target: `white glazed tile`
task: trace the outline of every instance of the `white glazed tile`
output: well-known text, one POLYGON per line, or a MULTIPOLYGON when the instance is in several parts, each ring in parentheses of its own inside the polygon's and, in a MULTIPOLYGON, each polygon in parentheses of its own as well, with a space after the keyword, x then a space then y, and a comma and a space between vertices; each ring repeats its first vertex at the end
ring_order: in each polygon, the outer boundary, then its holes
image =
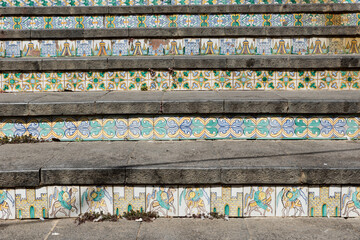
POLYGON ((99 213, 102 212, 106 215, 108 213, 113 214, 113 190, 111 186, 88 186, 86 187, 81 187, 81 212, 82 214, 86 212, 95 212, 99 213))
POLYGON ((0 219, 15 219, 15 190, 11 189, 1 189, 0 192, 0 210, 1 216, 0 214, 0 219))
POLYGON ((215 212, 232 217, 242 217, 243 209, 243 186, 215 186, 211 188, 211 212, 215 212))
POLYGON ((360 217, 360 187, 358 186, 342 186, 341 195, 342 193, 341 200, 341 216, 344 217, 360 217))
POLYGON ((117 215, 121 215, 125 212, 127 212, 132 211, 130 210, 144 212, 145 210, 145 197, 146 193, 145 191, 145 187, 141 186, 142 187, 124 186, 114 186, 114 213, 117 215))
POLYGON ((178 195, 178 188, 174 186, 146 186, 146 212, 156 212, 160 216, 179 216, 178 195))
POLYGON ((49 219, 50 218, 73 217, 79 216, 80 210, 80 190, 78 186, 52 186, 48 188, 49 219))
POLYGON ((285 187, 276 187, 276 216, 286 217, 293 216, 308 216, 308 187, 288 186, 285 187))
POLYGON ((210 187, 193 187, 189 186, 191 187, 179 187, 179 216, 185 216, 198 215, 202 214, 207 215, 210 213, 210 187))
POLYGON ((257 216, 275 216, 275 187, 256 186, 252 187, 246 186, 248 187, 244 187, 244 205, 243 203, 244 209, 244 217, 257 216))

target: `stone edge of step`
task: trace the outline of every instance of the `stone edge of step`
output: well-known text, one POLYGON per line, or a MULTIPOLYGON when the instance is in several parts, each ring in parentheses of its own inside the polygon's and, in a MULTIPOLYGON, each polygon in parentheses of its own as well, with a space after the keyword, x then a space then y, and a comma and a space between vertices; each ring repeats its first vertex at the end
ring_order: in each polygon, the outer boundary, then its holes
POLYGON ((239 37, 274 37, 278 38, 297 37, 360 37, 360 28, 356 26, 330 26, 308 27, 297 27, 221 27, 215 28, 211 27, 180 28, 142 28, 110 29, 53 29, 31 30, 0 30, 0 40, 35 40, 48 39, 52 40, 65 39, 104 39, 127 38, 155 38, 160 39, 167 38, 174 38, 197 37, 201 38, 212 37, 218 37, 220 36, 224 38, 239 37))
POLYGON ((342 3, 338 4, 332 3, 326 3, 322 4, 263 4, 235 5, 184 5, 162 6, 97 6, 55 7, 4 7, 0 8, 0 16, 49 16, 54 15, 58 16, 71 15, 108 15, 151 14, 204 14, 227 13, 249 13, 253 14, 258 13, 354 13, 360 11, 360 4, 352 3, 342 3))

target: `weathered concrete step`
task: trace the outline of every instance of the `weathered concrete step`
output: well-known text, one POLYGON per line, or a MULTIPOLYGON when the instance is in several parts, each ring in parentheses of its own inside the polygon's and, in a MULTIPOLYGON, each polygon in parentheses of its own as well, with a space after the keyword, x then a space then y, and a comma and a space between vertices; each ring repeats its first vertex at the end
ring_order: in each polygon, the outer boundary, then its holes
POLYGON ((360 163, 359 159, 360 145, 358 141, 215 141, 139 142, 130 142, 88 142, 66 143, 12 144, 0 146, 0 187, 33 187, 47 185, 126 184, 130 185, 145 184, 226 184, 292 184, 296 185, 309 184, 360 184, 360 163))
POLYGON ((257 4, 235 5, 178 5, 168 6, 164 5, 158 6, 96 6, 56 7, 10 7, 0 8, 0 15, 5 16, 29 16, 74 15, 96 15, 123 14, 127 15, 132 14, 205 14, 228 13, 246 13, 250 14, 259 13, 352 13, 360 11, 360 4, 356 3, 341 3, 337 4, 331 3, 325 3, 321 4, 257 4))
POLYGON ((3 71, 67 71, 97 70, 101 71, 112 70, 165 69, 163 70, 174 69, 184 69, 188 70, 195 69, 245 69, 250 70, 257 69, 266 70, 268 69, 275 70, 279 69, 294 70, 298 69, 303 70, 309 69, 314 70, 323 70, 327 69, 336 70, 343 70, 358 69, 360 66, 360 55, 342 55, 281 55, 277 56, 271 55, 267 56, 259 55, 217 56, 211 56, 207 55, 201 56, 154 56, 136 57, 132 56, 116 57, 87 57, 55 58, 12 58, 0 59, 0 69, 3 71))
POLYGON ((358 91, 275 91, 271 92, 261 91, 211 91, 207 92, 201 91, 146 92, 142 91, 126 92, 70 92, 48 93, 12 93, 0 94, 0 116, 18 117, 33 116, 56 116, 69 115, 74 116, 89 115, 120 115, 150 114, 154 115, 179 114, 276 114, 280 115, 313 114, 319 115, 324 114, 334 114, 339 115, 360 114, 360 96, 358 91))
POLYGON ((279 37, 283 38, 288 37, 355 37, 360 36, 360 28, 357 26, 318 26, 288 27, 284 26, 280 27, 243 27, 213 27, 173 28, 142 28, 103 29, 50 29, 28 30, 0 30, 0 40, 7 40, 34 39, 87 39, 122 38, 168 38, 191 37, 241 37, 279 37))

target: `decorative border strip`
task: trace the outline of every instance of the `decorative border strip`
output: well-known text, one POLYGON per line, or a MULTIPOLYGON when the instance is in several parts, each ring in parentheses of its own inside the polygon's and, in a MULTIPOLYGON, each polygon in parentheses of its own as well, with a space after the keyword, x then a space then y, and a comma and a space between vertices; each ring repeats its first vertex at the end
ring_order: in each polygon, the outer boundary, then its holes
POLYGON ((328 1, 320 0, 71 0, 64 1, 56 0, 0 0, 0 7, 39 7, 62 6, 129 6, 146 6, 169 5, 215 5, 242 4, 246 5, 263 4, 302 4, 345 3, 357 3, 360 1, 354 0, 332 0, 328 1))
POLYGON ((360 13, 334 14, 313 14, 301 13, 299 14, 217 14, 191 15, 187 14, 165 15, 123 15, 101 16, 70 16, 24 17, 18 16, 14 17, 6 16, 0 17, 0 29, 6 30, 37 29, 105 29, 138 28, 163 28, 220 27, 238 27, 242 26, 251 27, 266 27, 275 26, 279 27, 292 26, 300 27, 301 26, 358 26, 360 23, 360 13))
POLYGON ((181 71, 176 70, 162 71, 126 71, 104 72, 50 72, 46 73, 42 72, 20 73, 0 73, 0 88, 5 92, 43 92, 66 91, 132 91, 141 90, 145 91, 184 90, 291 90, 359 90, 360 84, 360 78, 359 71, 256 71, 244 70, 234 71, 212 70, 203 70, 181 71))
POLYGON ((183 39, 149 39, 87 40, 42 40, 20 41, 0 41, 0 57, 63 57, 116 56, 153 56, 176 55, 272 55, 303 55, 326 54, 358 54, 360 47, 360 38, 185 38, 183 39))
POLYGON ((138 211, 155 212, 164 217, 183 217, 195 214, 202 214, 207 215, 211 212, 215 212, 232 217, 276 216, 283 217, 297 216, 330 217, 359 217, 360 203, 360 186, 317 186, 244 186, 234 185, 232 186, 109 186, 51 186, 34 189, 4 189, 0 190, 2 209, 2 219, 46 218, 53 218, 76 217, 79 213, 92 212, 100 212, 120 215, 131 210, 138 211))
POLYGON ((8 117, 0 118, 0 137, 9 136, 21 136, 30 134, 35 137, 48 140, 55 138, 63 141, 102 140, 182 140, 189 139, 193 140, 206 139, 308 139, 358 139, 360 132, 360 117, 356 116, 339 117, 321 116, 308 117, 298 116, 278 117, 260 116, 256 117, 248 116, 148 116, 141 117, 135 116, 109 116, 105 117, 87 116, 51 116, 49 117, 41 117, 19 118, 8 117))

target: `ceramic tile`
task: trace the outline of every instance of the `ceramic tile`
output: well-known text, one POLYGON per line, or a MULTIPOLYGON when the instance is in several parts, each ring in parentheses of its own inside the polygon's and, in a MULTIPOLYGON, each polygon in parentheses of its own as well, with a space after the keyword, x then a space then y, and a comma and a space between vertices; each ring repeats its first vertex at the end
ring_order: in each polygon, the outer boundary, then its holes
POLYGON ((145 187, 143 186, 115 186, 113 187, 114 195, 114 212, 117 216, 121 215, 126 212, 130 212, 131 210, 136 211, 144 212, 145 210, 146 199, 145 198, 146 194, 145 187))
POLYGON ((52 186, 47 188, 48 193, 49 213, 49 218, 75 217, 79 216, 80 210, 80 190, 78 186, 52 186))
POLYGON ((149 88, 150 72, 146 71, 129 71, 128 74, 128 89, 131 90, 148 90, 149 88))
POLYGON ((293 217, 300 216, 308 216, 308 187, 291 186, 283 187, 278 187, 277 185, 276 190, 277 197, 276 198, 276 216, 286 217, 295 216, 293 217))
POLYGON ((291 43, 292 45, 291 50, 291 54, 304 55, 305 55, 309 54, 308 50, 309 46, 309 39, 305 38, 293 38, 291 43))
POLYGON ((170 79, 170 85, 172 90, 190 90, 191 83, 190 72, 192 71, 175 71, 171 74, 170 79))
POLYGON ((358 90, 360 87, 360 78, 359 71, 342 71, 338 72, 340 78, 339 81, 339 86, 340 90, 358 90))
POLYGON ((199 71, 193 70, 195 71, 190 71, 190 75, 191 81, 190 90, 211 90, 213 76, 213 72, 209 70, 199 71))
POLYGON ((216 212, 220 214, 232 217, 242 217, 243 213, 243 186, 222 186, 224 187, 218 186, 211 186, 211 212, 216 212))
POLYGON ((80 187, 81 195, 81 213, 83 214, 86 212, 95 212, 99 213, 102 212, 105 214, 109 213, 113 215, 113 190, 111 186, 89 186, 85 187, 80 187))
POLYGON ((86 89, 86 74, 83 72, 66 72, 63 74, 64 80, 64 89, 70 91, 85 91, 86 89))
POLYGON ((263 39, 257 38, 255 41, 255 53, 258 55, 270 55, 272 54, 271 43, 271 39, 267 38, 268 39, 263 39))
POLYGON ((50 73, 43 73, 44 85, 44 91, 64 91, 64 73, 58 72, 57 73, 53 72, 48 72, 50 73))
POLYGON ((60 57, 68 57, 75 56, 76 54, 76 41, 66 40, 58 40, 57 43, 57 56, 60 57))
POLYGON ((244 134, 243 136, 244 130, 244 121, 243 117, 235 116, 231 117, 222 117, 217 119, 217 122, 219 126, 218 133, 219 137, 225 139, 240 139, 244 138, 244 134))
POLYGON ((48 218, 48 208, 47 191, 47 187, 41 187, 43 188, 31 189, 15 189, 15 196, 16 216, 18 219, 37 218, 48 218))
POLYGON ((5 57, 5 42, 4 41, 0 41, 0 57, 5 57))
POLYGON ((360 43, 360 38, 345 38, 344 41, 344 52, 348 54, 357 54, 359 53, 360 43))
POLYGON ((153 139, 154 129, 153 121, 153 117, 133 117, 135 118, 130 117, 128 120, 128 139, 130 140, 134 139, 139 140, 146 140, 153 139))
POLYGON ((359 191, 360 193, 360 187, 356 186, 342 186, 341 189, 341 217, 359 217, 360 215, 360 201, 359 203, 360 196, 359 191))
POLYGON ((244 205, 243 203, 244 209, 244 217, 257 216, 275 216, 275 187, 254 187, 244 186, 244 205))
POLYGON ((275 89, 275 72, 273 71, 255 71, 255 73, 254 86, 256 90, 271 90, 275 89))
POLYGON ((6 92, 18 92, 22 91, 22 73, 3 73, 2 76, 2 90, 6 92))
POLYGON ((161 91, 162 90, 166 90, 170 89, 170 76, 169 72, 161 71, 152 71, 148 74, 150 75, 149 84, 149 90, 157 90, 161 91))
MULTIPOLYGON (((76 56, 86 57, 87 56, 93 56, 94 54, 93 50, 95 49, 94 45, 93 44, 93 40, 77 40, 76 43, 76 56)), ((97 53, 99 52, 98 50, 97 53)))
POLYGON ((190 139, 192 135, 192 130, 191 126, 192 122, 192 118, 190 117, 155 117, 154 120, 154 139, 174 140, 183 139, 190 139))
POLYGON ((212 39, 202 38, 201 41, 201 49, 200 53, 203 55, 219 55, 219 39, 212 39))
POLYGON ((170 39, 165 47, 165 55, 181 55, 185 54, 184 47, 185 49, 184 39, 170 39))
POLYGON ((156 39, 148 39, 144 41, 147 42, 148 51, 148 55, 151 56, 161 56, 166 54, 166 48, 169 44, 170 40, 156 39))
POLYGON ((330 38, 329 41, 329 48, 328 53, 331 54, 344 54, 345 52, 345 39, 343 38, 330 38))
POLYGON ((17 57, 21 57, 21 42, 19 41, 5 41, 5 57, 10 57, 12 58, 17 57))
POLYGON ((236 90, 251 90, 255 89, 255 72, 253 71, 249 71, 246 70, 242 71, 234 71, 233 74, 233 89, 236 90))
POLYGON ((107 72, 106 75, 106 85, 107 83, 106 90, 108 90, 123 91, 128 90, 128 72, 126 71, 117 71, 115 72, 107 72))
POLYGON ((312 90, 310 89, 316 90, 318 85, 317 76, 317 72, 315 71, 300 71, 296 73, 297 87, 298 90, 312 90))
POLYGON ((190 186, 188 187, 179 187, 179 216, 187 216, 198 215, 202 214, 206 216, 209 215, 210 211, 210 187, 194 187, 190 186))
POLYGON ((21 42, 22 56, 25 57, 40 57, 40 42, 36 40, 31 40, 33 41, 23 41, 21 42))
POLYGON ((281 71, 276 71, 275 74, 275 89, 278 90, 296 90, 297 83, 296 80, 296 74, 295 72, 281 71))
POLYGON ((123 116, 115 116, 112 118, 104 118, 103 121, 103 131, 104 139, 117 140, 128 140, 129 136, 129 129, 128 118, 124 118, 123 116))
POLYGON ((148 55, 148 49, 149 47, 147 41, 146 43, 144 39, 140 39, 136 40, 130 40, 129 43, 129 55, 134 56, 148 55))
POLYGON ((272 54, 280 55, 291 54, 291 39, 271 39, 271 49, 272 54))
POLYGON ((129 47, 129 43, 127 39, 122 39, 120 40, 112 40, 112 56, 128 56, 129 54, 130 49, 129 47))
POLYGON ((329 50, 329 39, 327 38, 310 38, 309 43, 309 54, 327 54, 329 50))
POLYGON ((54 40, 42 40, 40 46, 40 56, 43 57, 56 57, 57 55, 57 50, 56 41, 54 40))
POLYGON ((41 73, 23 73, 22 76, 22 90, 25 91, 39 92, 43 91, 44 87, 43 74, 41 73))
POLYGON ((0 205, 1 215, 0 219, 15 219, 15 190, 11 189, 1 189, 0 192, 0 205))
POLYGON ((335 217, 340 216, 340 207, 341 187, 339 186, 309 186, 309 216, 314 217, 335 217))
POLYGON ((200 53, 200 45, 201 47, 200 39, 190 39, 186 38, 188 39, 184 39, 184 43, 185 53, 183 54, 188 55, 199 55, 200 53))
POLYGON ((340 86, 340 72, 338 71, 319 71, 317 72, 318 78, 317 85, 317 89, 322 90, 339 90, 340 86))
POLYGON ((87 72, 86 75, 86 91, 95 91, 106 90, 106 84, 107 86, 106 79, 106 73, 104 72, 87 72))
POLYGON ((232 90, 233 88, 233 75, 231 71, 212 70, 211 89, 214 90, 232 90))
POLYGON ((220 41, 219 45, 219 54, 222 55, 235 55, 236 51, 236 40, 238 39, 230 38, 222 38, 218 40, 220 41))
POLYGON ((160 216, 166 216, 164 217, 173 216, 179 216, 179 207, 178 202, 179 194, 177 186, 146 186, 146 212, 156 212, 160 216))
POLYGON ((93 40, 93 55, 96 56, 111 56, 112 51, 111 47, 112 45, 111 40, 93 40))

